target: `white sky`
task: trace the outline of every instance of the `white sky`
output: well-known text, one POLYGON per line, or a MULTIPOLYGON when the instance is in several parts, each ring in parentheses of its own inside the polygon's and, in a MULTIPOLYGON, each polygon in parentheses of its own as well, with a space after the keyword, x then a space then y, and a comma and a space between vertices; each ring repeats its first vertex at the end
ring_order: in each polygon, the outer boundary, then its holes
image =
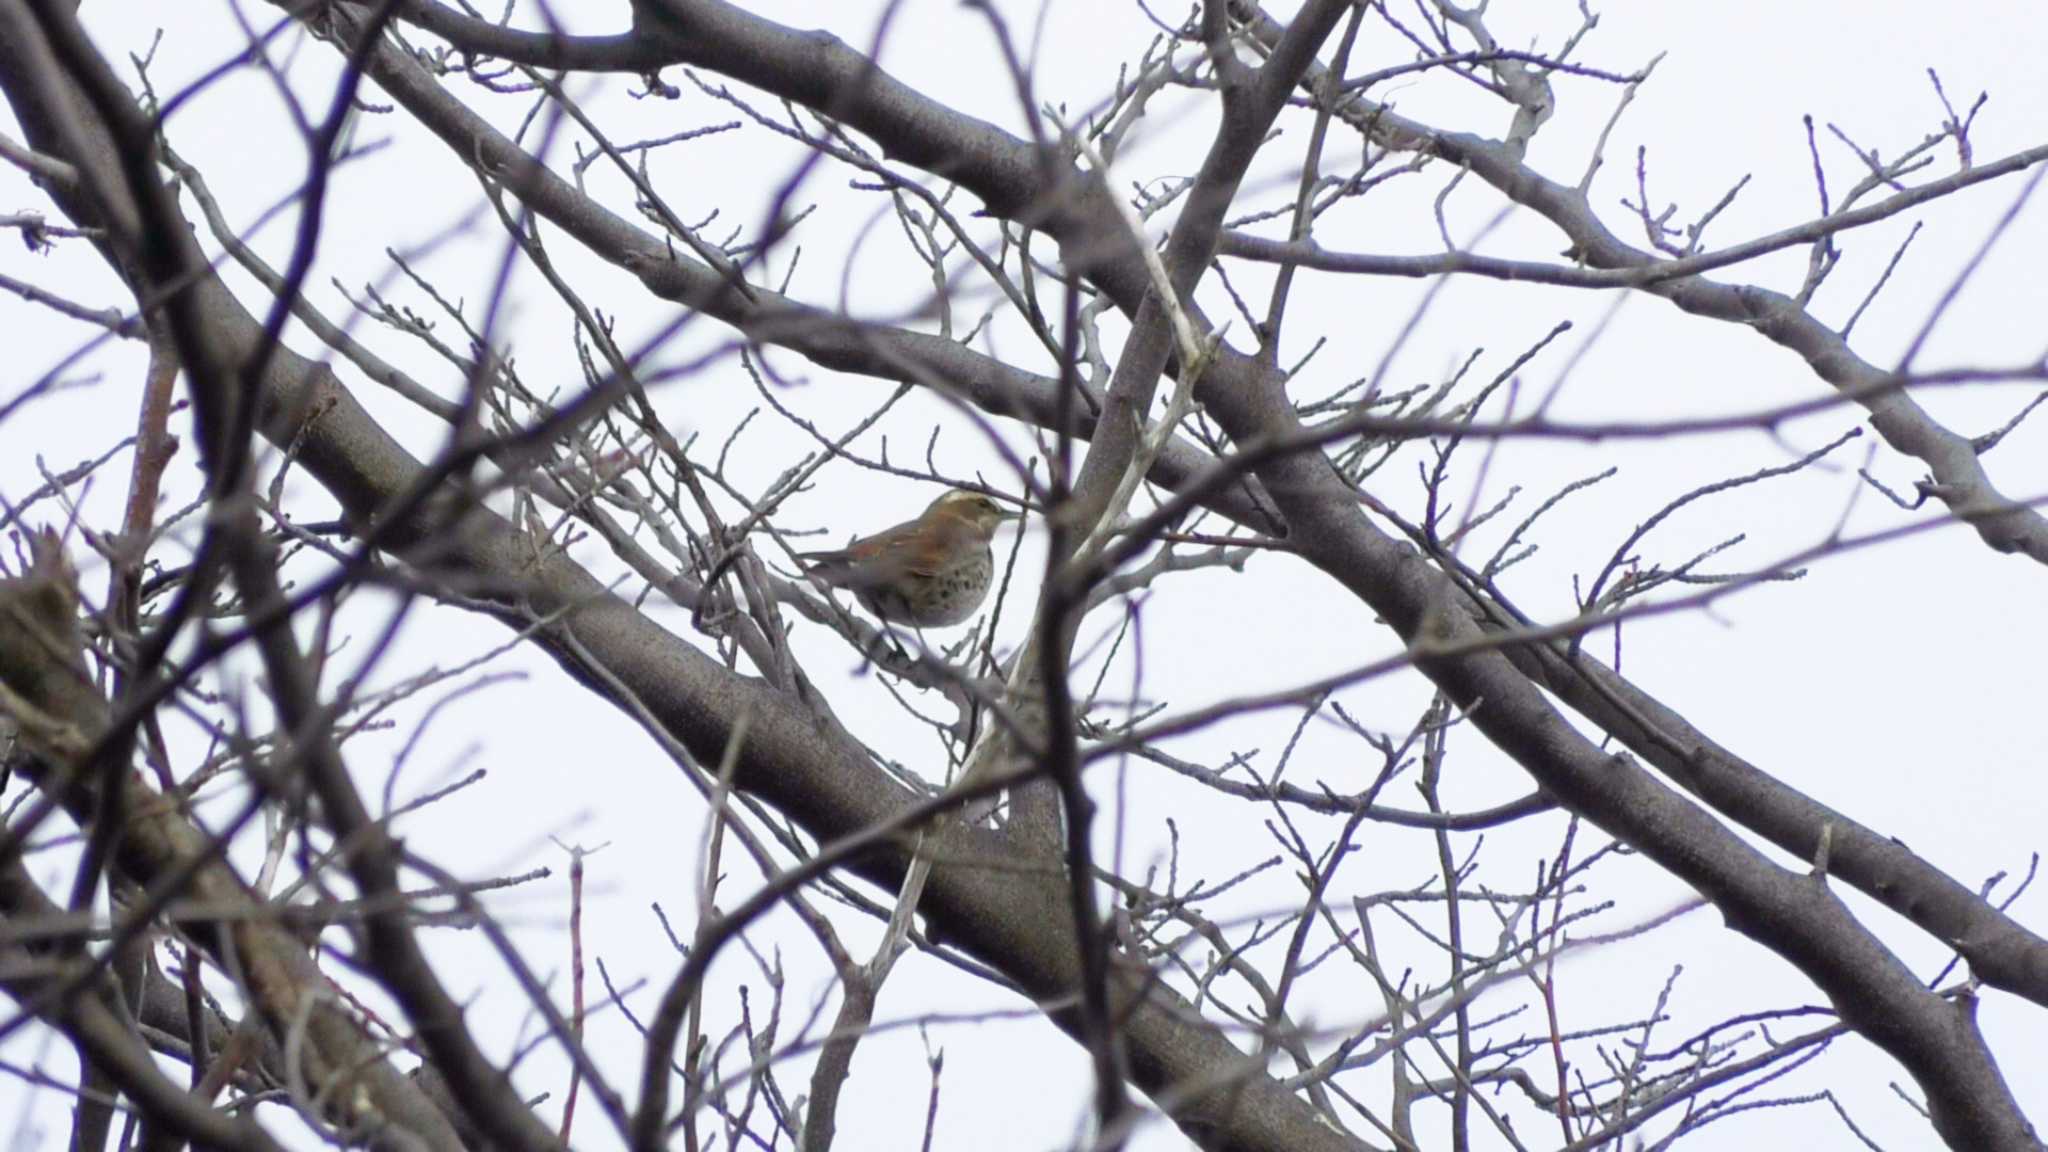
MULTIPOLYGON (((1819 563, 1802 583, 1752 589, 1704 614, 1644 621, 1627 634, 1623 670, 1729 748, 1913 849, 1970 887, 1996 872, 2022 873, 2040 842, 2039 644, 2048 631, 2041 571, 1955 527, 1819 563)), ((1592 200, 1626 237, 1637 145, 1648 146, 1652 199, 1692 218, 1747 173, 1751 184, 1712 227, 1710 246, 1775 231, 1817 211, 1801 113, 1891 156, 1933 130, 1941 112, 1925 73, 1933 66, 1959 106, 1988 90, 1973 136, 1980 163, 2048 137, 2048 28, 2026 4, 1907 5, 1623 2, 1608 6, 1577 59, 1624 72, 1668 52, 1614 133, 1592 200)), ((688 920, 704 809, 654 745, 532 650, 494 664, 528 677, 452 705, 415 754, 397 792, 412 796, 475 765, 491 770, 483 784, 401 825, 410 842, 471 878, 551 865, 557 877, 496 902, 543 973, 566 968, 566 857, 547 838, 606 846, 590 863, 585 947, 623 981, 666 981, 675 964, 648 904, 688 920)), ((1243 576, 1197 575, 1164 582, 1146 609, 1145 695, 1181 707, 1304 681, 1393 650, 1369 613, 1304 565, 1264 556, 1243 576)), ((1790 424, 1780 445, 1755 434, 1660 443, 1509 445, 1493 464, 1489 496, 1523 485, 1522 509, 1566 481, 1615 464, 1619 478, 1574 498, 1536 534, 1545 549, 1507 582, 1523 607, 1545 616, 1570 610, 1573 574, 1589 575, 1640 518, 1695 485, 1783 462, 1855 423, 1839 411, 1790 424)), ((1555 415, 1575 419, 1670 419, 1790 403, 1823 390, 1807 367, 1753 333, 1632 298, 1563 385, 1555 415)), ((392 137, 389 148, 344 169, 335 187, 313 293, 332 318, 346 314, 328 278, 356 288, 391 275, 383 250, 416 246, 469 216, 475 227, 422 262, 445 291, 475 304, 485 296, 501 242, 474 185, 442 147, 395 116, 365 118, 357 140, 392 137)), ((938 1147, 1024 1150, 1065 1144, 1089 1107, 1082 1050, 1036 1019, 932 1028, 946 1059, 938 1147)), ((1684 965, 1664 1043, 1730 1012, 1820 1001, 1801 977, 1706 914, 1560 971, 1564 1014, 1580 1026, 1641 1015, 1676 963, 1684 965)), ((1926 226, 1853 342, 1867 360, 1891 364, 2021 185, 2010 178, 1846 237, 1844 262, 1813 305, 1823 319, 1845 319, 1916 219, 1926 226)), ((1433 379, 1479 346, 1486 377, 1563 318, 1577 330, 1525 375, 1540 393, 1611 304, 1605 295, 1462 280, 1448 286, 1391 368, 1398 385, 1433 379)), ((266 80, 247 71, 218 85, 170 123, 172 143, 204 171, 234 221, 247 223, 300 180, 304 158, 266 80)), ((1822 468, 1690 508, 1651 538, 1650 556, 1672 563, 1737 532, 1748 537, 1719 567, 1756 567, 1824 537, 1854 492, 1867 436, 1822 468)), ((1942 321, 1921 359, 1926 367, 2015 365, 2042 354, 2048 207, 2031 204, 1942 321)), ((64 469, 131 431, 143 356, 126 345, 95 354, 99 383, 46 399, 0 429, 0 494, 14 500, 37 484, 35 458, 64 469)), ((980 18, 952 3, 912 0, 882 56, 894 74, 962 110, 1017 128, 1016 104, 980 18)), ((1427 284, 1303 275, 1283 360, 1329 337, 1302 391, 1315 394, 1372 370, 1427 284)), ((1142 862, 1165 844, 1164 817, 1179 821, 1187 869, 1219 879, 1275 853, 1262 808, 1200 794, 1154 769, 1131 767, 1127 856, 1142 862)), ((656 156, 651 169, 683 216, 756 228, 761 194, 784 179, 794 154, 750 129, 656 156)), ((152 75, 163 92, 228 56, 239 41, 226 4, 87 4, 88 27, 120 69, 165 24, 152 75)), ((1150 34, 1131 6, 1062 0, 1051 7, 1038 57, 1043 98, 1089 107, 1150 34)), ((928 1090, 917 1032, 899 1028, 865 1042, 839 1116, 843 1148, 913 1147, 928 1090)), ((1935 1138, 1886 1087, 1903 1073, 1857 1040, 1778 1085, 1785 1094, 1830 1088, 1889 1149, 1931 1146, 1935 1138)), ((930 738, 905 721, 837 638, 799 623, 798 650, 855 731, 910 765, 933 762, 930 738)), ((1425 252, 1437 244, 1428 209, 1447 174, 1432 168, 1333 216, 1322 242, 1364 252, 1425 252)), ((833 541, 910 516, 933 489, 842 466, 784 512, 789 527, 829 526, 833 541)), ((844 250, 875 210, 835 169, 812 176, 795 296, 837 303, 844 250)), ((566 316, 530 271, 517 281, 513 349, 529 385, 579 388, 566 316)), ((2048 1046, 2037 1007, 1987 992, 1981 1019, 2015 1091, 2037 1121, 2048 1114, 2048 1046)), ((430 942, 453 991, 482 996, 471 1022, 494 1045, 529 1029, 475 933, 437 933, 430 942)), ((1614 102, 1609 86, 1567 78, 1529 162, 1550 177, 1575 179, 1614 102)), ((915 461, 937 420, 941 466, 1006 482, 990 450, 937 404, 914 397, 882 424, 894 459, 915 461)), ((941 964, 912 955, 884 990, 879 1018, 1018 1006, 941 964)), ((576 90, 622 142, 732 118, 693 92, 680 105, 627 99, 631 78, 611 77, 576 90)), ((1169 96, 1154 105, 1160 126, 1119 159, 1118 174, 1140 179, 1192 171, 1212 122, 1201 102, 1169 96)), ((928 287, 886 219, 863 242, 849 310, 878 317, 921 302, 928 287)), ((734 363, 657 395, 671 426, 720 440, 758 399, 734 363)), ((12 297, 0 300, 8 396, 91 334, 12 297)), ((665 324, 671 311, 549 229, 554 257, 627 338, 665 324)), ((97 306, 126 301, 82 242, 41 257, 6 239, 0 269, 97 306)), ((504 639, 498 625, 440 609, 424 616, 383 679, 484 652, 504 639)), ((1694 1138, 1701 1149, 1758 1140, 1845 1148, 1852 1139, 1822 1106, 1753 1113, 1694 1138)), ((1462 730, 1452 738, 1449 803, 1475 808, 1525 793, 1527 777, 1462 730)), ((1429 879, 1428 838, 1375 830, 1337 898, 1429 879)), ((1396 87, 1396 106, 1431 123, 1498 135, 1507 117, 1467 89, 1442 81, 1396 87)), ((769 357, 811 383, 789 401, 827 430, 846 427, 889 389, 769 357)), ((1620 928, 1684 897, 1675 882, 1632 860, 1595 874, 1617 906, 1589 930, 1620 928)), ((829 973, 786 915, 753 938, 788 964, 786 1031, 804 1018, 829 973)), ((1519 889, 1563 825, 1557 815, 1487 836, 1485 880, 1519 889)), ((1312 724, 1289 779, 1352 788, 1373 766, 1341 732, 1312 724)), ((2010 496, 2048 495, 2048 430, 2037 419, 1990 455, 1990 473, 2010 496)), ((2020 386, 1925 396, 1934 414, 1965 435, 1995 428, 2033 394, 2020 386)), ((1208 732, 1179 749, 1209 764, 1257 747, 1267 768, 1294 718, 1282 713, 1208 732)), ((733 452, 741 479, 765 485, 808 446, 764 412, 733 452)), ((1552 46, 1577 20, 1572 3, 1497 5, 1490 21, 1503 44, 1552 46)), ((1306 987, 1315 1024, 1341 1025, 1378 1009, 1362 977, 1331 965, 1306 987)), ((1345 707, 1372 727, 1405 729, 1424 694, 1414 676, 1347 692, 1345 707)), ((759 5, 766 15, 871 41, 871 4, 759 5)), ((1307 121, 1294 119, 1248 186, 1246 206, 1287 198, 1307 121)), ((68 1120, 58 1098, 0 1077, 0 1117, 33 1098, 34 1149, 59 1146, 68 1120)), ((430 450, 440 430, 344 368, 343 378, 411 446, 430 450)), ((609 1015, 593 1022, 593 1050, 621 1086, 636 1082, 638 1039, 609 1015)), ((1929 976, 1946 957, 1925 937, 1851 893, 1849 903, 1929 976)), ((379 789, 416 712, 350 747, 367 791, 379 789)), ((1555 258, 1558 235, 1526 213, 1510 218, 1484 252, 1555 258)), ((389 332, 363 331, 377 349, 451 395, 460 377, 389 332)), ((336 64, 330 48, 284 38, 301 94, 321 93, 336 64)), ((0 1058, 68 1074, 70 1055, 31 1029, 0 1044, 0 1058)), ((1491 219, 1501 200, 1471 180, 1447 204, 1461 239, 1491 219)), ((1803 248, 1720 275, 1790 289, 1806 265, 1803 248)), ((1410 511, 1420 504, 1413 449, 1374 482, 1374 493, 1410 511)), ((1298 892, 1284 867, 1232 908, 1272 911, 1298 892)), ((114 523, 125 456, 85 499, 93 523, 114 523)), ((0 213, 49 207, 16 171, 2 169, 0 213)), ((1880 449, 1872 471, 1894 490, 1909 490, 1921 466, 1880 449)), ((1865 489, 1849 527, 1867 532, 1905 516, 1865 489)), ((1823 126, 1823 154, 1836 195, 1861 173, 1823 126)), ((735 950, 716 971, 763 1002, 758 971, 735 950)), ((520 1084, 560 1095, 561 1063, 538 1053, 520 1084)), ((573 12, 588 31, 624 27, 623 3, 573 12)), ((586 1099, 578 1146, 615 1146, 586 1099)), ((288 215, 258 237, 275 261, 290 242, 288 215)), ((1239 262, 1232 280, 1256 302, 1267 280, 1239 262)), ((1040 538, 1028 533, 1019 574, 1034 589, 1040 538)), ((2014 906, 2023 924, 2048 926, 2038 892, 2014 906)), ((739 900, 756 877, 736 864, 723 903, 739 900)), ((500 126, 516 123, 523 100, 486 105, 500 126)), ((1141 1147, 1182 1147, 1171 1126, 1157 1125, 1141 1147)), ((194 482, 189 447, 171 468, 180 493, 194 482)), ((593 188, 624 205, 620 182, 593 169, 593 188)), ((1211 278, 1202 298, 1216 317, 1232 314, 1211 278)), ((848 944, 871 947, 874 930, 847 918, 848 944)), ((656 604, 655 616, 686 633, 688 613, 656 604)), ((377 613, 347 616, 365 645, 377 613)), ((1408 58, 1382 40, 1374 66, 1408 58)), ((1004 5, 1027 33, 1031 8, 1004 5)))

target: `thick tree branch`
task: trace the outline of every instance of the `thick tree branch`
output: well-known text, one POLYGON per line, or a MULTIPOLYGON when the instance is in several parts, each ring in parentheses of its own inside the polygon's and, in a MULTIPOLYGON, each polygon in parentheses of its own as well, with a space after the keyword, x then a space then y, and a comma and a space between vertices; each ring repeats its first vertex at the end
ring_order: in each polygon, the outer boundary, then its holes
MULTIPOLYGON (((1825 894, 1801 893, 1806 881, 1772 867, 1700 811, 1658 786, 1647 775, 1605 758, 1579 739, 1504 656, 1485 656, 1423 665, 1463 705, 1485 700, 1477 722, 1549 790, 1701 887, 1743 929, 1800 965, 1837 999, 1845 1014, 1908 1066, 1934 1100, 1938 1127, 1952 1141, 2032 1146, 2032 1138, 1974 1030, 1916 983, 1909 972, 1825 894)), ((992 139, 986 125, 956 117, 934 127, 930 102, 896 107, 862 98, 875 84, 872 63, 853 61, 844 46, 829 45, 800 78, 771 52, 782 32, 755 24, 733 33, 737 42, 718 43, 718 34, 740 17, 721 9, 718 20, 695 28, 694 52, 742 61, 720 70, 824 110, 881 141, 894 154, 905 141, 960 140, 980 151, 939 156, 920 165, 966 184, 998 211, 1021 210, 1085 258, 1087 272, 1130 313, 1140 313, 1149 286, 1139 260, 1109 256, 1100 244, 1113 222, 1106 212, 1088 221, 1083 197, 1032 182, 1031 149, 1021 141, 992 139), (865 87, 828 84, 834 74, 845 80, 859 74, 865 87), (1003 180, 975 181, 983 173, 1001 173, 1003 180)), ((1309 556, 1337 576, 1418 644, 1451 639, 1470 627, 1457 589, 1365 523, 1352 498, 1319 461, 1289 457, 1260 472, 1309 556)), ((1199 394, 1234 437, 1299 434, 1297 418, 1269 372, 1226 350, 1201 383, 1199 394)), ((1517 159, 1514 163, 1515 196, 1528 188, 1517 159)))
MULTIPOLYGON (((381 529, 393 550, 420 555, 470 588, 496 589, 497 613, 519 628, 558 613, 562 622, 541 632, 538 640, 576 677, 605 690, 581 665, 587 651, 650 708, 663 725, 696 754, 714 761, 743 713, 753 718, 734 783, 774 804, 822 841, 883 822, 915 801, 840 733, 821 728, 815 714, 757 680, 737 675, 653 623, 559 553, 536 562, 522 533, 489 511, 477 509, 452 526, 442 517, 420 515, 381 529)), ((1176 1100, 1176 1120, 1208 1148, 1356 1148, 1167 990, 1118 969, 1119 1000, 1132 1006, 1122 1025, 1134 1080, 1154 1096, 1176 1100)), ((1079 981, 1064 885, 1057 876, 1016 867, 1005 841, 994 833, 959 828, 942 845, 921 909, 943 935, 996 965, 1034 995, 1067 1003, 1079 981)), ((416 486, 422 466, 366 414, 326 367, 279 347, 264 379, 260 428, 273 442, 294 444, 298 465, 319 480, 360 523, 377 523, 385 507, 416 486)), ((194 275, 183 292, 221 361, 232 365, 261 338, 261 326, 209 275, 194 275)), ((856 872, 893 887, 911 857, 908 846, 859 862, 856 872)), ((379 79, 410 62, 386 43, 371 59, 370 72, 379 79)), ((448 1073, 429 1018, 416 1020, 442 1073, 448 1073)), ((473 1085, 457 1082, 454 1095, 473 1110, 481 1104, 473 1085)), ((1076 1027, 1071 1009, 1053 1015, 1066 1028, 1076 1027)), ((505 1138, 501 1119, 490 1135, 505 1138)))
MULTIPOLYGON (((1428 153, 1477 176, 1514 202, 1534 210, 1566 233, 1576 259, 1596 269, 1622 269, 1647 279, 1639 286, 1690 313, 1748 326, 1801 357, 1823 381, 1853 397, 1870 413, 1872 425, 1892 448, 1923 461, 1933 477, 1929 490, 1997 552, 2020 553, 2048 565, 2048 518, 2003 496, 1992 483, 1971 440, 1944 427, 1906 393, 1882 388, 1890 373, 1857 356, 1842 335, 1819 321, 1794 297, 1761 287, 1718 283, 1696 272, 1670 276, 1663 260, 1625 243, 1598 218, 1583 190, 1544 177, 1525 163, 1519 147, 1470 134, 1440 131, 1369 101, 1353 98, 1337 113, 1384 148, 1428 153)), ((1807 226, 1823 237, 1991 178, 2019 172, 2048 160, 2048 145, 2014 154, 1982 169, 1967 171, 1885 201, 1807 226)), ((1250 0, 1234 0, 1233 6, 1262 44, 1278 45, 1286 30, 1250 0)), ((1741 260, 1779 246, 1803 231, 1796 229, 1737 247, 1741 260)), ((1311 94, 1320 68, 1304 78, 1311 94)))

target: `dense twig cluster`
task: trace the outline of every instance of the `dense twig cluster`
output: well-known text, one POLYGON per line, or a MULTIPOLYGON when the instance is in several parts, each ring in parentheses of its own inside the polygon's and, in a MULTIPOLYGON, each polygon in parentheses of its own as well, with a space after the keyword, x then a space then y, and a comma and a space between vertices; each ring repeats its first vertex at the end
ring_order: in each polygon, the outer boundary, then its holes
POLYGON ((1895 1060, 1933 1131, 1957 1149, 2040 1146, 1973 1016, 1980 983, 2048 1007, 2048 943, 2007 913, 2032 878, 1978 889, 1727 750, 1621 671, 1624 628, 1958 520, 1994 549, 2048 564, 2041 497, 1997 490, 1982 462, 2041 402, 1974 438, 1935 419, 1927 394, 2044 380, 2043 363, 1925 369, 1927 338, 2048 169, 2048 144, 1986 162, 1938 76, 1936 129, 1890 159, 1827 126, 1855 161, 1855 183, 1831 194, 1832 147, 1805 121, 1819 214, 1750 241, 1709 244, 1748 177, 1692 218, 1655 203, 1647 148, 1624 179, 1628 242, 1592 192, 1616 127, 1655 67, 1593 62, 1595 14, 1526 49, 1509 47, 1482 5, 1307 0, 1285 23, 1245 0, 1164 15, 1102 100, 1076 109, 1046 96, 1032 40, 994 5, 965 5, 1002 62, 1017 133, 965 115, 878 64, 902 14, 887 5, 864 50, 704 0, 634 0, 627 31, 575 35, 546 4, 495 21, 441 0, 285 2, 195 82, 159 92, 154 49, 125 76, 58 0, 0 0, 0 89, 24 138, 0 145, 63 214, 0 214, 32 250, 104 260, 133 299, 101 309, 23 275, 0 284, 92 338, 0 401, 0 433, 14 452, 116 340, 148 349, 134 434, 4 500, 14 551, 0 585, 0 736, 10 796, 0 840, 0 1035, 38 1026, 77 1050, 76 1077, 10 1066, 19 1084, 73 1095, 74 1149, 280 1148, 286 1108, 322 1142, 401 1148, 831 1147, 863 1042, 903 1026, 926 1030, 924 1146, 940 1129, 944 1026, 1013 1010, 949 1016, 918 1002, 903 965, 946 965, 1056 1024, 1084 1048, 1093 1090, 1075 1146, 1116 1149, 1157 1120, 1209 1148, 1662 1147, 1753 1109, 1822 1103, 1863 1143, 1876 1143, 1837 1094, 1778 1085, 1851 1034, 1895 1060), (586 878, 606 857, 573 843, 561 957, 536 958, 498 902, 553 870, 470 876, 406 823, 472 801, 468 762, 421 786, 420 749, 467 697, 511 690, 508 655, 532 650, 648 736, 698 796, 694 862, 663 880, 693 918, 653 908, 674 955, 621 957, 586 947, 586 878), (1690 511, 1834 465, 1861 427, 1777 463, 1684 480, 1582 554, 1565 615, 1547 619, 1510 590, 1563 510, 1617 473, 1602 460, 1525 494, 1510 448, 1721 437, 1847 413, 1927 474, 1898 507, 1941 512, 1865 530, 1833 510, 1796 552, 1758 559, 1742 534, 1680 539, 1690 511), (1480 347, 1419 382, 1398 361, 1454 277, 1652 296, 1789 349, 1829 391, 1725 415, 1591 421, 1557 416, 1558 395, 1619 304, 1584 334, 1552 318, 1505 359, 1480 347), (989 614, 950 641, 870 623, 794 564, 828 485, 866 476, 977 489, 1030 512, 1044 545, 1008 553, 989 614), (1257 585, 1268 559, 1305 569, 1377 633, 1335 672, 1213 667, 1214 699, 1165 699, 1147 676, 1169 599, 1257 585), (1849 344, 1919 224, 1837 327, 1813 310, 1854 231, 2017 174, 2020 195, 1890 368, 1849 344), (1575 965, 1707 907, 1807 979, 1826 1005, 1759 1004, 1696 1029, 1673 966, 1653 999, 1589 1014, 1567 989, 1575 965), (392 235, 377 279, 316 288, 335 185, 384 159, 366 129, 434 149, 475 188, 464 217, 423 241, 392 235), (179 139, 211 85, 257 72, 297 131, 304 171, 291 194, 238 225, 234 182, 179 139), (1437 278, 1408 317, 1375 316, 1377 364, 1330 363, 1330 278, 1437 278), (688 159, 739 140, 787 163, 758 200, 700 214, 688 159), (509 1047, 477 1021, 435 935, 470 931, 530 1024, 509 1047), (1613 103, 1576 180, 1550 178, 1528 161, 1565 101, 1613 103), (1478 91, 1507 117, 1498 138, 1436 126, 1394 84, 1478 91), (1405 228, 1432 250, 1384 254, 1323 241, 1427 183, 1405 228), (1930 979, 1835 892, 1855 888, 1954 957, 1930 979), (1186 172, 1132 174, 1177 100, 1205 114, 1186 172), (1551 261, 1478 252, 1515 209, 1563 245, 1551 261), (486 649, 450 660, 423 634, 453 612, 505 626, 486 649), (1465 808, 1459 773, 1487 756, 1527 775, 1509 797, 1465 808), (1698 894, 1645 911, 1615 896, 1642 861, 1698 894), (1804 248, 1805 270, 1789 291, 1709 276, 1804 248), (437 264, 480 234, 493 240, 480 302, 437 264), (656 132, 581 82, 628 76, 656 132), (847 663, 901 736, 881 739, 836 672, 847 663), (828 989, 803 987, 785 947, 829 968, 828 989), (288 216, 296 226, 279 264, 256 233, 288 216), (535 344, 561 345, 573 380, 533 366, 535 344), (1134 772, 1176 799, 1151 808, 1127 793, 1134 772), (855 409, 840 376, 890 385, 855 409), (1235 746, 1249 731, 1285 734, 1276 752, 1235 746), (1453 198, 1487 198, 1476 234, 1453 198), (100 524, 94 485, 126 492, 100 524))

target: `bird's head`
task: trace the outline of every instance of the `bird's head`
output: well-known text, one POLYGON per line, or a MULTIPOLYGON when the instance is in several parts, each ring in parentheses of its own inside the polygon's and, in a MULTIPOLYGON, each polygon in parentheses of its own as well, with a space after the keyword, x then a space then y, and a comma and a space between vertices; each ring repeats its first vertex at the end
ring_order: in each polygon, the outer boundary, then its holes
POLYGON ((1010 510, 984 494, 962 489, 953 489, 943 494, 928 507, 925 516, 934 519, 949 519, 968 526, 984 538, 991 537, 1002 522, 1022 518, 1022 512, 1010 510))

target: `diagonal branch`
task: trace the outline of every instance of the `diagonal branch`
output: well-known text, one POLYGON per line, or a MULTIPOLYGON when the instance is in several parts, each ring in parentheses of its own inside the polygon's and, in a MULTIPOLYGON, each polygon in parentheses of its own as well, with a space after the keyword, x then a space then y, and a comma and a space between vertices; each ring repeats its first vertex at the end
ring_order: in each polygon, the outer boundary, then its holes
MULTIPOLYGON (((709 7, 687 43, 627 37, 588 41, 510 30, 455 14, 426 0, 414 0, 404 16, 476 53, 580 67, 640 70, 659 62, 694 62, 832 114, 881 144, 887 153, 960 182, 997 212, 1035 221, 1061 241, 1064 251, 1086 255, 1085 271, 1129 314, 1135 312, 1150 286, 1142 261, 1121 230, 1106 189, 1071 171, 1049 187, 1031 144, 916 92, 835 39, 795 31, 721 5, 709 7), (850 99, 856 79, 873 78, 850 99)), ((1893 840, 1806 796, 1715 743, 1673 709, 1582 652, 1569 661, 1563 651, 1535 646, 1516 648, 1510 657, 1531 677, 1715 808, 1805 860, 1825 833, 1835 845, 1832 873, 1962 952, 1985 982, 2048 1006, 2048 944, 1968 888, 1893 840)), ((1262 367, 1224 345, 1209 370, 1208 383, 1266 419, 1261 443, 1303 436, 1262 367)), ((1349 587, 1371 586, 1364 556, 1340 537, 1304 552, 1304 557, 1349 587)), ((1844 396, 1872 408, 1896 390, 1885 372, 1842 389, 1844 396)), ((1249 30, 1264 43, 1277 43, 1282 27, 1255 9, 1243 8, 1249 30)), ((1476 170, 1508 182, 1543 179, 1501 156, 1502 166, 1476 170)), ((1412 140, 1431 130, 1381 109, 1375 122, 1397 126, 1412 140)), ((1310 64, 1301 81, 1313 91, 1322 71, 1310 64)), ((1270 523, 1249 522, 1225 508, 1240 523, 1270 532, 1270 523)), ((1476 137, 1457 137, 1468 148, 1485 144, 1476 137)), ((1020 411, 998 400, 997 415, 1020 411)), ((1889 200, 1855 212, 1880 211, 1889 200)), ((1354 497, 1325 494, 1348 505, 1354 497)))

